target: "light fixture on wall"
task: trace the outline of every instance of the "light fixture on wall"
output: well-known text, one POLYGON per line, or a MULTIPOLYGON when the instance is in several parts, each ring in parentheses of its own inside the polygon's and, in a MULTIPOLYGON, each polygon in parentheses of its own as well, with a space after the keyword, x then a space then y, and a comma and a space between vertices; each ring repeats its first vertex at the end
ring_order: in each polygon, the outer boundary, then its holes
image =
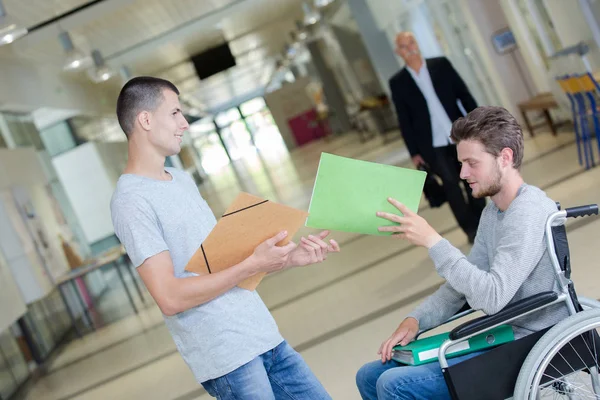
POLYGON ((17 39, 27 34, 28 32, 27 28, 21 27, 16 24, 6 13, 2 0, 0 0, 0 46, 5 45, 11 43, 17 39))
POLYGON ((59 35, 59 40, 62 46, 66 53, 66 57, 65 62, 63 68, 66 71, 78 70, 90 63, 89 57, 85 55, 82 51, 75 47, 73 43, 69 33, 66 31, 62 31, 59 35))
POLYGON ((303 21, 305 26, 310 26, 315 24, 320 21, 321 17, 319 12, 313 9, 309 3, 305 1, 302 5, 303 10, 304 14, 304 19, 303 21))
POLYGON ((110 79, 114 74, 112 70, 106 65, 104 60, 99 50, 93 50, 91 55, 94 63, 94 67, 88 71, 88 75, 94 82, 99 83, 104 82, 110 79))

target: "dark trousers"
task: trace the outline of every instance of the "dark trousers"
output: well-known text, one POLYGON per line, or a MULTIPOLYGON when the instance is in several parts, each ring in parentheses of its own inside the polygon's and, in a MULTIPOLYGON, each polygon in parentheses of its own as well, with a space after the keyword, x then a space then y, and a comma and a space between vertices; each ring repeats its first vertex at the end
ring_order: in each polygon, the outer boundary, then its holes
POLYGON ((453 213, 459 225, 462 229, 471 239, 475 237, 481 214, 486 204, 485 198, 475 199, 472 195, 472 191, 466 181, 460 179, 460 171, 461 167, 458 159, 455 145, 450 145, 444 147, 434 148, 435 160, 432 161, 431 166, 432 171, 441 178, 446 197, 453 213), (466 197, 461 186, 461 182, 465 189, 466 193, 466 197))

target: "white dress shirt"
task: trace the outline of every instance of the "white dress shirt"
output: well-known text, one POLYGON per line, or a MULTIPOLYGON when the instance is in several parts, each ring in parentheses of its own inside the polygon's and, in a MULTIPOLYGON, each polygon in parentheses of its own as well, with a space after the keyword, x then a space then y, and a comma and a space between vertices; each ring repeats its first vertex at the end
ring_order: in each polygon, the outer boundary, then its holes
POLYGON ((422 67, 418 73, 414 70, 407 66, 409 72, 425 98, 428 108, 431 120, 433 147, 443 147, 452 144, 450 137, 452 123, 438 97, 436 93, 425 61, 423 61, 422 67))

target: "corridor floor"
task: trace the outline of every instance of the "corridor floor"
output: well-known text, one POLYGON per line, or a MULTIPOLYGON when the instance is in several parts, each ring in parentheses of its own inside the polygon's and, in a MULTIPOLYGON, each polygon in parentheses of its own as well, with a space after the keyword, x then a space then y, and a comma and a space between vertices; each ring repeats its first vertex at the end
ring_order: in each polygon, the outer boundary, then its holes
MULTIPOLYGON (((395 239, 334 232, 332 236, 340 242, 343 251, 320 265, 289 270, 268 276, 257 289, 273 314, 283 335, 302 355, 334 399, 359 399, 354 380, 356 371, 366 362, 376 359, 378 347, 392 332, 407 313, 442 283, 425 251, 395 239)), ((26 394, 26 399, 62 400, 71 399, 130 399, 185 400, 210 398, 195 380, 175 348, 157 307, 152 305, 137 315, 127 317, 67 345, 53 361, 49 374, 40 379, 26 394)), ((216 215, 220 215, 239 191, 243 190, 295 207, 307 209, 321 151, 355 158, 408 167, 411 161, 401 139, 384 145, 379 137, 361 144, 357 135, 351 133, 328 141, 315 142, 289 154, 285 150, 250 157, 212 177, 199 188, 216 215)), ((536 137, 526 139, 523 173, 526 182, 540 187, 565 207, 600 202, 600 169, 584 170, 577 162, 577 152, 573 132, 563 132, 555 137, 548 133, 536 132, 536 137)), ((580 295, 600 298, 597 238, 600 234, 600 218, 587 218, 569 222, 569 237, 572 255, 573 277, 580 295)), ((467 238, 458 227, 447 205, 432 210, 423 198, 420 213, 445 237, 467 253, 469 249, 467 238)), ((297 237, 312 231, 305 227, 297 237)))

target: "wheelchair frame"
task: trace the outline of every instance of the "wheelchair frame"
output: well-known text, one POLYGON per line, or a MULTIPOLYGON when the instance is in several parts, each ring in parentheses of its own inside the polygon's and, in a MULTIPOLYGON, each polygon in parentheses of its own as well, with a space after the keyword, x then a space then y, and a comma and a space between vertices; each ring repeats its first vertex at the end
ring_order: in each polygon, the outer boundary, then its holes
MULTIPOLYGON (((441 346, 438 355, 441 368, 452 398, 458 399, 452 378, 449 371, 449 367, 446 354, 450 347, 496 327, 533 313, 556 304, 565 303, 570 315, 565 321, 570 320, 578 311, 583 311, 582 304, 589 308, 600 308, 600 302, 584 298, 578 298, 575 292, 573 283, 570 277, 570 267, 565 225, 567 218, 574 218, 598 214, 598 206, 594 204, 561 210, 557 202, 558 211, 552 214, 547 220, 545 230, 545 236, 550 257, 559 286, 559 292, 544 292, 510 304, 497 314, 477 318, 460 325, 450 332, 449 337, 441 346), (554 229, 560 229, 564 236, 565 254, 564 267, 561 267, 557 254, 557 244, 555 240, 554 229)), ((514 347, 520 351, 530 353, 532 348, 551 328, 548 328, 511 343, 522 342, 514 347)), ((462 318, 474 312, 467 304, 443 324, 462 318)), ((514 383, 513 378, 504 378, 506 383, 512 382, 514 392, 514 383)), ((426 332, 434 328, 418 332, 417 337, 426 332)), ((502 348, 511 344, 509 343, 496 348, 502 348)))

